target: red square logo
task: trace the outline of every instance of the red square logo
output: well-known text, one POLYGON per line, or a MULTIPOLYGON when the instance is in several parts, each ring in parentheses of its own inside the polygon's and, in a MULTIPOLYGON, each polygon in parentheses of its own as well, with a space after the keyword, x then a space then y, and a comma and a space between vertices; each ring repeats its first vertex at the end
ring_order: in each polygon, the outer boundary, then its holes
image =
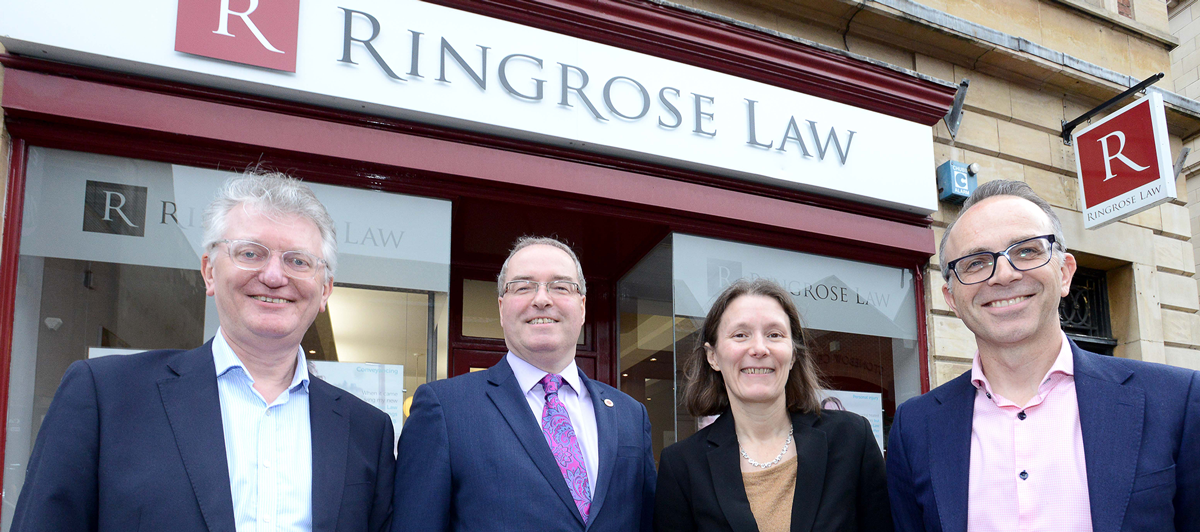
POLYGON ((299 21, 299 0, 179 0, 178 5, 175 51, 289 72, 295 72, 299 21))
POLYGON ((1148 98, 1103 123, 1075 137, 1086 207, 1092 207, 1160 179, 1161 175, 1150 105, 1152 101, 1148 98))

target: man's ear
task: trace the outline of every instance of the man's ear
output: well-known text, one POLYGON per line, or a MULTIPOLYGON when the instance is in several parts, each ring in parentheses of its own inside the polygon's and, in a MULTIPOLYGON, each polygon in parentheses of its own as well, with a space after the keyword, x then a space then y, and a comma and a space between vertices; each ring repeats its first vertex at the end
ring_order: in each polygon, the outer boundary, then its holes
POLYGON ((1075 259, 1071 253, 1064 253, 1062 263, 1060 267, 1060 271, 1062 279, 1062 283, 1060 297, 1068 297, 1071 283, 1074 274, 1077 270, 1077 264, 1075 259))
POLYGON ((333 279, 327 277, 324 285, 322 288, 323 292, 319 309, 320 312, 324 312, 326 310, 327 302, 332 293, 333 285, 333 279))
POLYGON ((950 309, 957 315, 957 311, 956 304, 953 297, 952 290, 952 283, 954 282, 953 278, 946 280, 946 281, 942 288, 942 292, 945 300, 950 309))
POLYGON ((210 297, 215 295, 215 290, 214 265, 209 254, 205 253, 202 257, 201 262, 201 272, 206 288, 206 295, 210 297))

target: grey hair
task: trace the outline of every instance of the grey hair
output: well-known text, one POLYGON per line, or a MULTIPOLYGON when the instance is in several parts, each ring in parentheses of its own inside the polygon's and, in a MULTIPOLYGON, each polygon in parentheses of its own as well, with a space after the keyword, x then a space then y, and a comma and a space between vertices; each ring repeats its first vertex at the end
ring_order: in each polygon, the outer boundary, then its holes
POLYGON ((320 231, 322 240, 321 253, 326 263, 325 280, 334 278, 337 265, 337 242, 334 222, 323 205, 309 187, 299 180, 279 172, 248 172, 229 178, 219 189, 215 198, 205 210, 203 220, 204 234, 203 243, 205 250, 210 250, 223 238, 228 228, 227 216, 231 210, 240 205, 254 206, 268 216, 295 215, 310 220, 320 231))
POLYGON ((1034 192, 1032 188, 1025 182, 1008 180, 994 180, 978 186, 964 204, 958 218, 948 226, 944 232, 938 248, 940 269, 945 280, 949 283, 951 274, 947 267, 948 259, 945 254, 947 243, 950 235, 957 222, 971 207, 987 198, 998 196, 1011 196, 1027 200, 1034 204, 1046 214, 1051 223, 1056 248, 1055 253, 1060 260, 1067 249, 1061 222, 1049 204, 1034 192))
POLYGON ((527 247, 535 245, 547 245, 564 251, 574 262, 581 295, 586 296, 586 282, 584 278, 580 261, 574 251, 564 243, 557 239, 550 237, 541 237, 528 235, 518 238, 503 264, 497 277, 498 296, 503 297, 505 290, 506 275, 510 260, 519 251, 527 247))

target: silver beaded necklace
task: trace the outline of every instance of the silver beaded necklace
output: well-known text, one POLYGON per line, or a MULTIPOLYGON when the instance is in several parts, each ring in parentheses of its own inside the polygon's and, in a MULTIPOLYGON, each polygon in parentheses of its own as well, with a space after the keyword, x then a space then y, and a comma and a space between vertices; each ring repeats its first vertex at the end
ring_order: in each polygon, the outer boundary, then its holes
POLYGON ((778 464, 786 453, 792 440, 793 432, 793 428, 789 428, 789 432, 782 449, 775 459, 767 463, 760 463, 750 458, 744 449, 739 444, 739 449, 742 457, 752 466, 757 467, 762 469, 766 469, 778 464))

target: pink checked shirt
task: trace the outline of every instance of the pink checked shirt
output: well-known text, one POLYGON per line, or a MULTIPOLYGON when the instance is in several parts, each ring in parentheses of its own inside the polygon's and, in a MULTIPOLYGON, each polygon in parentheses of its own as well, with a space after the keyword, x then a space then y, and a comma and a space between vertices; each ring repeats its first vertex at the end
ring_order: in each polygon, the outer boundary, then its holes
POLYGON ((983 371, 978 352, 975 354, 971 378, 976 390, 972 427, 969 482, 968 530, 975 532, 1053 531, 1057 532, 1092 531, 1092 527, 1084 452, 1074 377, 1072 352, 1064 334, 1059 355, 1043 380, 1036 395, 1023 408, 993 392, 983 371))

